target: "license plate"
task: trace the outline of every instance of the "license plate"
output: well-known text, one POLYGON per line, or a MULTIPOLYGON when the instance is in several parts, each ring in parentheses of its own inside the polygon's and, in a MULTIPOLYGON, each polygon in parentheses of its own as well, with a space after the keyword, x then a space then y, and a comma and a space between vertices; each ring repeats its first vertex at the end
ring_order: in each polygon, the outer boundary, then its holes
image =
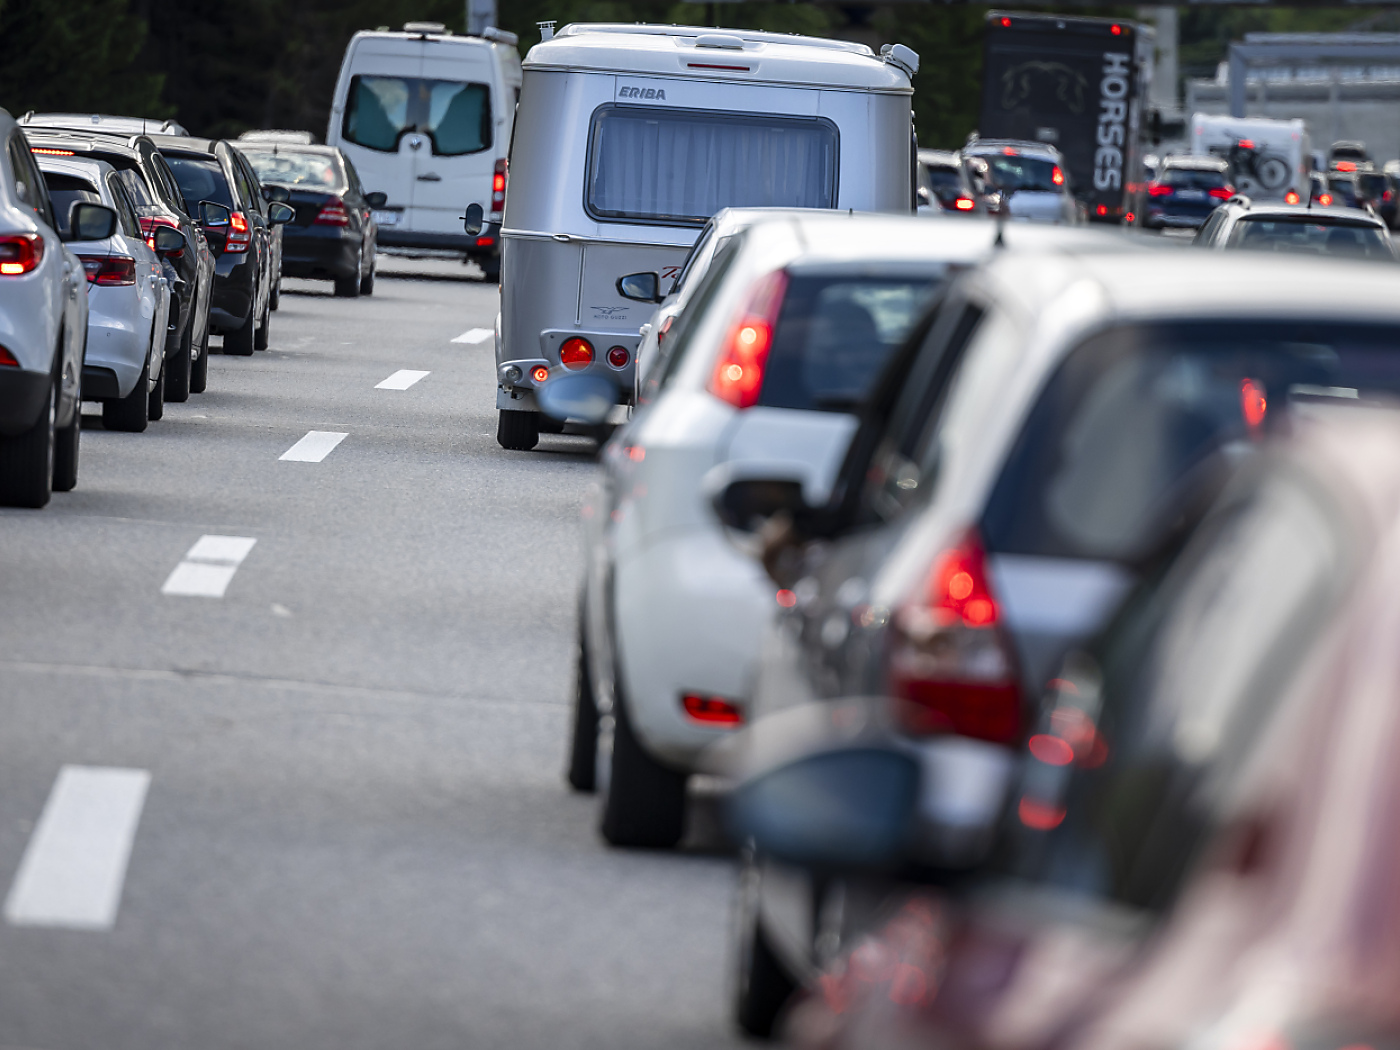
POLYGON ((377 225, 386 226, 398 225, 399 217, 399 213, 394 211, 372 211, 374 221, 377 225))
POLYGON ((1207 195, 1205 191, 1193 189, 1183 189, 1175 192, 1178 199, 1187 200, 1201 200, 1205 199, 1207 195))

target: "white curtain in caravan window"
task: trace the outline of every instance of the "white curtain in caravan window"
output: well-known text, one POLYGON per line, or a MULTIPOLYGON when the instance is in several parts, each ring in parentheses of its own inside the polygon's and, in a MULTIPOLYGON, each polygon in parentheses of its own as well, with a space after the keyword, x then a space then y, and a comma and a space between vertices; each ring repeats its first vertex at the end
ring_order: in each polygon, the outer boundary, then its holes
POLYGON ((605 109, 595 117, 589 188, 589 208, 600 217, 703 222, 724 207, 833 207, 835 202, 836 132, 827 121, 619 107, 605 109))

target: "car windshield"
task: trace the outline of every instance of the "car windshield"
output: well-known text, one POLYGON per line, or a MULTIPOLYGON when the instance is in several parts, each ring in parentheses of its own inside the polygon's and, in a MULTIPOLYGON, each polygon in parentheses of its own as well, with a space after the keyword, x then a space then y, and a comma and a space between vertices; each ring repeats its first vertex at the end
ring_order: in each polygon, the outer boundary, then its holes
POLYGON ((774 334, 758 403, 767 407, 851 412, 870 389, 886 361, 933 294, 941 274, 928 272, 885 276, 792 276, 774 334))
POLYGON ((189 211, 193 214, 199 203, 206 200, 222 205, 232 210, 236 210, 226 177, 218 161, 214 157, 203 158, 175 155, 171 155, 166 158, 173 172, 189 211))
POLYGON ((69 233, 68 219, 72 205, 79 202, 102 203, 101 198, 95 186, 81 178, 59 173, 43 172, 44 178, 48 189, 60 235, 66 237, 69 233))
POLYGON ((1221 171, 1169 167, 1163 170, 1158 180, 1161 183, 1179 189, 1194 189, 1207 190, 1219 188, 1229 185, 1225 172, 1221 171))
POLYGON ((821 119, 662 109, 638 106, 605 105, 595 112, 592 126, 586 201, 595 218, 618 221, 634 220, 699 225, 725 207, 786 207, 825 208, 835 206, 837 141, 835 126, 821 119))
POLYGON ((1230 235, 1227 246, 1233 248, 1334 256, 1344 256, 1392 261, 1396 257, 1381 226, 1347 221, 1331 220, 1326 216, 1247 216, 1242 218, 1230 235))
POLYGON ((403 135, 414 130, 428 138, 433 154, 450 156, 479 152, 492 146, 492 111, 489 87, 485 84, 424 78, 362 75, 352 78, 342 130, 346 140, 374 151, 395 152, 403 135))
POLYGON ((956 168, 940 166, 924 165, 922 169, 923 180, 927 188, 940 199, 958 197, 963 193, 963 185, 960 173, 956 168))
POLYGON ((298 152, 284 148, 264 150, 240 147, 261 182, 309 189, 335 191, 346 186, 346 180, 335 157, 324 152, 298 152))
POLYGON ((995 185, 1002 190, 1041 192, 1060 192, 1064 186, 1064 173, 1052 160, 1022 155, 1014 152, 997 152, 977 155, 989 165, 991 178, 995 185))
POLYGON ((996 485, 983 519, 984 536, 992 550, 1029 555, 1135 560, 1151 552, 1169 508, 1190 491, 1206 462, 1220 449, 1244 451, 1278 425, 1296 403, 1339 402, 1350 404, 1400 395, 1400 327, 1260 320, 1125 326, 1097 335, 1067 356, 1040 396, 996 485))

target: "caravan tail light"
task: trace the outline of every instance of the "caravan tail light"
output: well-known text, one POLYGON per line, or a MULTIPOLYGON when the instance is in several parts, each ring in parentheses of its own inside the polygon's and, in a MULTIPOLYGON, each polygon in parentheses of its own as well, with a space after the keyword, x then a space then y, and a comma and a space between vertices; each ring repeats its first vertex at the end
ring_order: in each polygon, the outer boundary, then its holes
POLYGON ((786 271, 778 270, 771 273, 757 281, 726 338, 709 385, 709 392, 738 408, 746 409, 757 403, 776 325, 788 284, 786 271))
POLYGON ((508 173, 508 163, 506 159, 502 158, 496 161, 492 181, 492 191, 491 214, 496 217, 503 213, 508 173))
POLYGON ((17 276, 29 273, 36 269, 42 260, 44 253, 44 240, 37 234, 21 234, 17 235, 0 236, 0 276, 17 276))
POLYGON ((580 370, 592 364, 594 357, 594 351, 592 345, 586 340, 580 337, 573 337, 568 339, 561 345, 559 354, 561 366, 570 370, 580 370))
POLYGON ((1001 626, 1001 611, 991 589, 984 548, 976 531, 969 529, 955 544, 938 555, 922 588, 896 611, 887 668, 889 689, 895 698, 897 720, 908 733, 921 734, 948 733, 1006 744, 1016 741, 1022 730, 1022 694, 1014 655, 1001 626))

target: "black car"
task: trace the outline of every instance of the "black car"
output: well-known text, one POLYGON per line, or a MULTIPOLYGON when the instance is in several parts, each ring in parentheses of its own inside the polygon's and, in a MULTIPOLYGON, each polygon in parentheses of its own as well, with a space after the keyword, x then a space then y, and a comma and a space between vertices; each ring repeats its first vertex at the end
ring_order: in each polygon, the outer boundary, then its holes
POLYGON ((244 157, 227 141, 168 136, 162 136, 158 147, 174 173, 190 213, 199 215, 205 201, 221 206, 229 212, 201 215, 202 220, 215 218, 221 221, 201 223, 216 256, 211 313, 212 328, 224 335, 224 353, 245 356, 268 346, 273 291, 280 275, 277 270, 278 227, 293 215, 285 205, 267 203, 256 175, 244 157))
MULTIPOLYGON (((202 392, 207 372, 207 347, 215 260, 206 237, 188 210, 172 171, 150 136, 105 133, 32 127, 27 134, 34 153, 67 156, 87 156, 106 161, 116 169, 137 210, 142 228, 151 242, 156 228, 163 225, 181 231, 190 247, 167 255, 167 277, 172 283, 172 298, 164 368, 158 382, 159 398, 153 394, 153 407, 165 401, 185 402, 190 392, 202 392)), ((151 418, 160 419, 158 406, 151 418)))
POLYGON ((1143 226, 1150 228, 1199 228, 1215 209, 1235 193, 1228 180, 1228 165, 1222 160, 1193 157, 1167 160, 1156 178, 1148 183, 1143 226))
POLYGON ((955 214, 986 216, 987 211, 985 204, 977 199, 974 189, 957 152, 921 149, 918 151, 917 190, 918 206, 937 209, 955 214))
POLYGON ((384 193, 365 193, 353 165, 338 148, 314 145, 251 142, 243 141, 238 146, 265 185, 287 187, 296 217, 284 227, 282 272, 285 276, 334 280, 336 296, 347 297, 373 294, 377 229, 370 211, 383 206, 386 199, 384 193))

